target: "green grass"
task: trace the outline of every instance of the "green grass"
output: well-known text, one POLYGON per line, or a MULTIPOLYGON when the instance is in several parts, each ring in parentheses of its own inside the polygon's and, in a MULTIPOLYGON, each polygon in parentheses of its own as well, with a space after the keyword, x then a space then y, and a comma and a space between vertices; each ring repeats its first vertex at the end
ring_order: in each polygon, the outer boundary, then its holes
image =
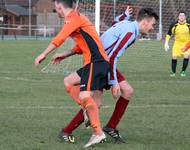
MULTIPOLYGON (((47 45, 49 41, 1 41, 0 44, 0 150, 71 150, 82 149, 83 145, 87 142, 91 134, 91 130, 85 129, 83 125, 74 132, 78 144, 73 145, 61 143, 57 140, 57 135, 60 129, 66 125, 73 115, 80 109, 64 90, 62 82, 64 76, 61 74, 44 74, 39 71, 49 62, 50 57, 37 68, 33 68, 33 62, 35 58, 47 45)), ((176 77, 172 78, 169 77, 170 67, 170 54, 164 52, 162 43, 155 41, 142 41, 136 43, 133 47, 128 50, 119 62, 119 67, 135 90, 135 94, 126 113, 118 127, 123 137, 127 139, 127 144, 116 145, 109 137, 107 142, 98 146, 93 149, 126 150, 189 150, 190 146, 190 74, 184 78, 180 77, 179 74, 181 67, 181 59, 178 64, 178 73, 176 77)), ((104 97, 104 105, 109 106, 101 109, 100 114, 102 125, 105 125, 111 115, 115 103, 108 90, 104 97)))

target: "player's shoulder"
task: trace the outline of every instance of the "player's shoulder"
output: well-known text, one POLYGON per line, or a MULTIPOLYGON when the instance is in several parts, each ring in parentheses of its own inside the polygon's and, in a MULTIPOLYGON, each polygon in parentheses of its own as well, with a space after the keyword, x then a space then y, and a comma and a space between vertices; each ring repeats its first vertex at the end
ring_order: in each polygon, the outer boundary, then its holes
POLYGON ((138 35, 138 25, 136 21, 131 21, 125 20, 120 23, 124 23, 122 24, 124 25, 118 28, 120 33, 121 34, 125 35, 125 34, 130 32, 131 33, 135 36, 137 33, 138 35))
POLYGON ((66 17, 66 19, 75 19, 79 17, 80 17, 80 13, 76 11, 75 12, 74 10, 70 12, 66 17))
POLYGON ((186 23, 189 27, 190 25, 190 20, 187 20, 186 23))
POLYGON ((137 30, 135 29, 139 27, 138 26, 137 23, 138 25, 137 21, 124 20, 126 27, 127 28, 133 30, 137 30))
POLYGON ((175 26, 179 25, 178 21, 174 21, 176 22, 172 22, 171 25, 171 26, 175 27, 175 26))
POLYGON ((90 25, 92 24, 88 18, 83 14, 77 11, 74 11, 74 10, 65 18, 65 22, 73 22, 78 23, 79 22, 83 24, 89 24, 87 25, 91 24, 90 25))
POLYGON ((117 23, 118 26, 126 26, 128 28, 134 26, 135 22, 134 21, 124 20, 122 21, 117 23))

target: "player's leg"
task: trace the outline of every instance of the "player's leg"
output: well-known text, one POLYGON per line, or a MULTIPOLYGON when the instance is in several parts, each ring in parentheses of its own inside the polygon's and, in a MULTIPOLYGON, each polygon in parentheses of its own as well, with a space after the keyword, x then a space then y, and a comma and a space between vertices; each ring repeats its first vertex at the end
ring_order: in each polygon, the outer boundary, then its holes
POLYGON ((84 147, 86 148, 95 144, 100 143, 100 142, 105 140, 106 137, 104 133, 101 128, 100 124, 99 115, 99 110, 97 105, 94 100, 92 96, 93 94, 92 92, 88 91, 82 91, 81 93, 80 91, 80 96, 79 96, 81 100, 81 104, 83 108, 87 111, 88 117, 90 121, 91 126, 93 130, 93 133, 90 139, 86 145, 84 147))
MULTIPOLYGON (((72 136, 72 131, 76 128, 82 123, 84 119, 83 114, 83 110, 81 109, 71 121, 68 125, 59 132, 58 138, 62 141, 64 141, 70 143, 74 143, 75 141, 75 139, 73 135, 72 136)), ((79 94, 80 92, 80 86, 79 86, 81 78, 80 77, 77 72, 75 72, 70 74, 64 78, 64 83, 66 90, 75 101, 79 104, 80 104, 79 94)))
MULTIPOLYGON (((73 133, 73 131, 79 127, 85 120, 84 114, 84 110, 81 108, 69 123, 63 128, 62 129, 59 134, 59 139, 61 139, 61 140, 69 143, 73 143, 75 142, 75 138, 72 133, 73 133)), ((103 92, 101 91, 94 91, 94 93, 93 97, 96 103, 98 108, 100 108, 100 106, 102 102, 103 96, 103 92)), ((91 125, 89 120, 88 119, 85 123, 85 126, 88 127, 91 125)))
MULTIPOLYGON (((67 125, 67 126, 63 128, 59 134, 59 138, 67 142, 69 142, 73 143, 74 141, 75 140, 69 141, 67 137, 72 136, 73 138, 71 139, 74 139, 74 136, 72 134, 73 131, 84 122, 85 119, 84 114, 85 114, 83 109, 80 109, 76 115, 73 118, 67 125)), ((68 89, 68 87, 73 87, 79 90, 76 91, 78 92, 71 92, 75 90, 72 90, 70 93, 72 98, 76 99, 77 102, 79 98, 80 84, 77 85, 78 81, 79 81, 79 77, 81 78, 82 73, 82 69, 80 69, 75 73, 73 73, 66 77, 64 80, 65 87, 68 89)), ((103 95, 102 93, 104 92, 100 91, 95 91, 93 97, 96 102, 96 103, 99 109, 102 99, 103 95)), ((85 124, 87 128, 90 124, 88 120, 87 120, 85 124)))
POLYGON ((133 94, 133 89, 129 83, 125 80, 119 83, 121 91, 121 95, 119 99, 117 101, 115 107, 115 109, 109 122, 108 121, 108 125, 111 129, 112 128, 116 129, 121 119, 124 114, 130 100, 133 94))
POLYGON ((185 54, 184 52, 184 56, 182 69, 180 75, 183 77, 187 76, 186 75, 186 71, 189 61, 189 54, 188 50, 185 54))
MULTIPOLYGON (((78 74, 78 75, 83 77, 80 84, 84 86, 81 86, 82 91, 84 91, 85 91, 87 87, 86 85, 91 85, 87 88, 98 89, 103 89, 103 88, 107 83, 107 77, 108 71, 109 69, 106 71, 106 66, 109 68, 109 64, 105 63, 104 63, 100 65, 94 65, 94 68, 103 68, 104 70, 99 69, 99 71, 92 72, 93 75, 90 75, 94 77, 95 78, 90 79, 89 71, 87 70, 91 69, 87 67, 89 67, 89 65, 83 70, 84 74, 83 76, 80 74, 78 74), (89 81, 93 82, 90 84, 86 83, 89 81), (101 80, 97 78, 97 77, 101 77, 101 80), (102 66, 106 65, 105 66, 105 67, 103 67, 102 66)), ((96 103, 97 107, 96 105, 97 109, 101 103, 102 99, 102 91, 95 90, 94 93, 93 98, 92 97, 91 98, 92 94, 88 95, 89 94, 88 91, 84 95, 81 91, 80 98, 84 103, 82 103, 83 106, 90 102, 92 107, 92 109, 96 108, 92 105, 94 105, 92 99, 95 98, 96 103), (83 100, 84 98, 88 100, 89 102, 84 102, 83 100), (85 98, 86 97, 88 98, 85 98)), ((81 118, 78 120, 78 124, 77 122, 75 122, 76 126, 74 126, 70 124, 67 127, 71 126, 70 131, 71 132, 77 127, 84 121, 83 113, 83 110, 80 110, 78 114, 75 116, 71 122, 72 124, 73 120, 77 120, 77 118, 81 118)), ((89 141, 85 146, 87 147, 99 142, 105 139, 105 134, 100 134, 98 135, 93 135, 91 139, 89 141)), ((98 124, 98 121, 94 121, 97 119, 92 118, 98 116, 93 114, 93 111, 90 110, 90 107, 88 111, 88 108, 87 111, 89 117, 91 121, 91 125, 94 126, 93 123, 94 125, 93 121, 97 122, 98 124)), ((96 131, 97 133, 99 132, 97 131, 96 131)))
POLYGON ((104 133, 101 128, 99 118, 99 110, 97 105, 95 102, 95 101, 91 95, 95 93, 92 91, 100 90, 98 91, 103 90, 103 89, 107 84, 107 80, 109 69, 109 63, 107 62, 95 62, 97 63, 92 63, 87 66, 83 69, 83 73, 81 79, 81 92, 79 97, 80 97, 82 104, 83 108, 86 109, 90 122, 91 126, 93 130, 93 134, 87 144, 84 146, 85 148, 101 142, 102 141, 104 141, 106 137, 104 133))
POLYGON ((81 101, 80 103, 79 95, 80 91, 80 86, 79 86, 81 78, 80 77, 78 74, 78 72, 73 72, 75 73, 72 73, 64 78, 64 83, 66 90, 75 101, 80 105, 81 101))
MULTIPOLYGON (((94 93, 96 99, 95 99, 92 97, 93 93, 92 93, 88 91, 86 93, 86 91, 80 93, 81 102, 82 102, 83 109, 80 109, 80 110, 67 126, 60 132, 59 137, 61 139, 65 141, 70 143, 74 143, 74 137, 72 134, 72 133, 80 124, 84 122, 83 108, 84 109, 87 111, 88 117, 90 120, 90 124, 93 129, 94 132, 92 137, 97 139, 96 140, 92 142, 94 142, 98 143, 105 139, 105 136, 101 129, 100 124, 98 113, 98 105, 101 105, 101 99, 102 91, 98 91, 94 93), (97 104, 96 105, 95 100, 97 100, 97 104), (101 95, 98 95, 99 94, 101 95)), ((89 147, 91 144, 91 143, 87 143, 90 144, 89 147)), ((87 145, 86 145, 87 147, 89 146, 87 145)), ((89 141, 91 141, 90 139, 89 141)))
MULTIPOLYGON (((98 108, 99 109, 100 109, 102 104, 103 98, 103 90, 98 90, 94 91, 94 93, 93 98, 98 108)), ((91 125, 88 115, 87 116, 86 111, 85 110, 83 114, 84 116, 85 127, 88 128, 91 126, 91 125)))
POLYGON ((96 134, 97 135, 102 133, 102 131, 100 125, 98 113, 98 108, 92 95, 93 95, 93 92, 87 91, 82 91, 81 93, 80 91, 80 96, 82 103, 82 107, 86 110, 91 123, 91 127, 93 128, 94 134, 96 134))
POLYGON ((172 55, 171 66, 171 70, 172 70, 170 74, 171 77, 174 77, 176 74, 177 60, 177 58, 179 54, 179 49, 177 45, 177 43, 175 43, 172 50, 172 55))
POLYGON ((124 141, 121 137, 118 130, 116 128, 125 112, 125 110, 126 110, 130 100, 133 94, 133 90, 134 91, 130 84, 126 81, 123 75, 117 70, 117 76, 121 91, 121 95, 119 99, 117 100, 114 111, 108 123, 103 129, 103 130, 118 142, 124 142, 124 141))
POLYGON ((172 57, 171 64, 171 69, 172 71, 170 75, 172 77, 174 77, 176 74, 177 61, 177 57, 172 57))

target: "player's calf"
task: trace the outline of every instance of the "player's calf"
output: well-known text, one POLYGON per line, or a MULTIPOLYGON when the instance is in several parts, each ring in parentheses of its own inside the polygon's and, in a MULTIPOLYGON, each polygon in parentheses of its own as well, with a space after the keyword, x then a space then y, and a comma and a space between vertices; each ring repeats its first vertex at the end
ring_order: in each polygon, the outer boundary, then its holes
POLYGON ((79 84, 80 82, 80 77, 75 73, 73 73, 68 76, 64 78, 64 83, 66 91, 69 93, 73 100, 74 99, 80 106, 81 102, 81 101, 79 97, 80 90, 80 86, 76 84, 79 84))

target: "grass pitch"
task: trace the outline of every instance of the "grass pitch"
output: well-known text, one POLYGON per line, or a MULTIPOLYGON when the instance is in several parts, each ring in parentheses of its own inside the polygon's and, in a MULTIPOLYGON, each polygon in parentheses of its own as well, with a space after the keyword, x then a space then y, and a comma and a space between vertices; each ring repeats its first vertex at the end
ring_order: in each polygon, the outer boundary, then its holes
MULTIPOLYGON (((57 135, 59 131, 71 118, 79 109, 79 108, 64 90, 62 82, 64 75, 53 73, 45 74, 41 72, 41 69, 48 64, 50 57, 37 68, 33 68, 33 62, 36 56, 45 49, 49 41, 0 41, 0 150, 71 150, 82 149, 83 145, 87 142, 91 134, 91 130, 85 129, 83 125, 74 132, 77 144, 68 144, 62 143, 57 140, 57 135)), ((126 140, 128 144, 116 144, 108 137, 107 142, 96 147, 93 149, 103 150, 107 149, 112 150, 169 150, 190 150, 190 76, 188 67, 188 76, 184 78, 179 76, 182 62, 178 61, 178 72, 177 76, 173 78, 169 77, 170 67, 170 54, 164 52, 162 43, 157 41, 138 41, 135 45, 130 48, 121 59, 119 63, 120 70, 125 74, 126 78, 135 90, 135 94, 130 104, 126 113, 118 127, 122 135, 126 140)), ((114 108, 114 102, 109 91, 105 93, 103 105, 106 106, 101 109, 100 114, 102 125, 106 124, 114 108)))

